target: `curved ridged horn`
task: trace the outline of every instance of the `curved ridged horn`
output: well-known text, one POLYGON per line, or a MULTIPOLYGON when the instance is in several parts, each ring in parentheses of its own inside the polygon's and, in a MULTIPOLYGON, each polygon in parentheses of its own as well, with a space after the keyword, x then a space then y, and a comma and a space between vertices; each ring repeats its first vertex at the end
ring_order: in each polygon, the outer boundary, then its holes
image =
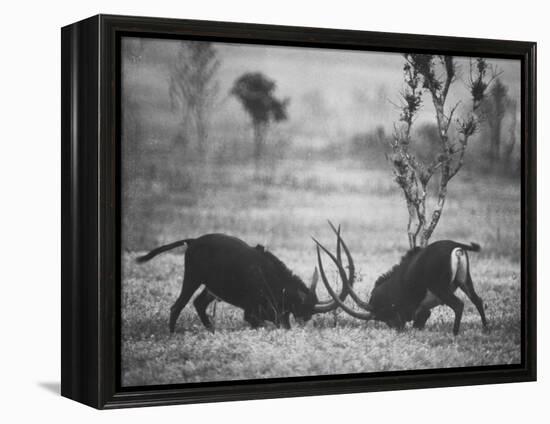
MULTIPOLYGON (((340 276, 343 281, 341 293, 337 296, 342 303, 344 301, 349 293, 349 288, 352 287, 355 277, 353 260, 347 247, 340 234, 341 230, 340 225, 337 230, 336 228, 329 220, 329 224, 337 236, 337 242, 336 251, 337 257, 335 257, 314 238, 313 239, 316 244, 322 247, 324 251, 328 253, 337 266, 340 276), (341 249, 343 248, 348 260, 349 266, 349 275, 346 275, 341 259, 341 249)), ((317 302, 313 308, 315 313, 325 313, 337 309, 339 305, 334 299, 330 300, 317 302)), ((318 257, 318 267, 322 266, 319 255, 318 257)), ((312 282, 312 288, 316 287, 312 282)))
MULTIPOLYGON (((342 272, 340 272, 343 282, 344 287, 346 291, 352 298, 357 305, 364 309, 368 311, 369 307, 368 303, 362 300, 356 293, 353 289, 353 284, 355 276, 355 266, 352 257, 348 248, 343 239, 341 239, 338 233, 339 241, 340 245, 340 241, 348 260, 349 268, 349 274, 350 278, 346 279, 342 276, 342 272)), ((334 260, 331 253, 321 245, 319 245, 330 257, 334 260)), ((329 220, 329 224, 335 232, 336 231, 334 226, 329 220)), ((338 262, 341 263, 341 261, 338 262)))
MULTIPOLYGON (((372 314, 369 312, 359 312, 352 309, 347 306, 339 297, 328 282, 323 266, 321 256, 321 247, 325 252, 329 253, 325 248, 316 241, 317 245, 317 254, 319 270, 321 275, 321 278, 327 290, 333 299, 335 303, 342 308, 345 312, 354 317, 359 319, 368 320, 372 318, 372 314)), ((337 265, 340 271, 341 276, 342 275, 341 264, 336 263, 336 258, 332 254, 328 254, 334 261, 337 265)))
MULTIPOLYGON (((341 240, 340 236, 341 226, 339 225, 337 231, 334 226, 329 220, 329 224, 337 236, 337 242, 336 249, 338 262, 341 263, 341 240)), ((313 276, 312 279, 312 284, 310 290, 311 294, 314 295, 316 290, 316 287, 318 279, 317 266, 314 273, 315 281, 315 286, 313 283, 313 276)), ((318 301, 317 305, 330 305, 335 306, 335 302, 331 299, 326 299, 328 300, 318 301)), ((347 296, 347 289, 344 285, 342 292, 340 296, 343 301, 347 296)), ((349 256, 348 261, 349 263, 349 256)))

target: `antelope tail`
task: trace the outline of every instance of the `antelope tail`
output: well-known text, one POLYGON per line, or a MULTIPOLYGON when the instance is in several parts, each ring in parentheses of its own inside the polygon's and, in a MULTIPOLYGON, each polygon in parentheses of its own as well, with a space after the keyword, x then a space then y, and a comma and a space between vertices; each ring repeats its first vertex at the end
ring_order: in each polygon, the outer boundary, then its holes
POLYGON ((187 244, 188 244, 195 239, 185 239, 183 240, 177 241, 157 248, 142 256, 136 258, 136 263, 143 263, 148 261, 160 254, 167 251, 187 244))
POLYGON ((457 247, 459 247, 467 251, 478 252, 481 250, 481 246, 478 244, 474 242, 470 242, 470 245, 468 245, 460 243, 456 243, 457 247))

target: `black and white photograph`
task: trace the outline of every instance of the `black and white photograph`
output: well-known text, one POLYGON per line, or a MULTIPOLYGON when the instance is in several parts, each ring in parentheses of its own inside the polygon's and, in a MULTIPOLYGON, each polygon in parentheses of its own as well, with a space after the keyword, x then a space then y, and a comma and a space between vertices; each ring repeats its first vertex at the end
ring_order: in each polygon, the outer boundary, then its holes
POLYGON ((521 64, 520 60, 401 52, 361 51, 128 36, 121 39, 121 283, 120 358, 122 387, 355 374, 519 364, 521 360, 521 64))
POLYGON ((545 182, 550 180, 549 105, 550 35, 544 3, 416 0, 314 2, 285 0, 275 2, 204 0, 197 2, 112 0, 81 2, 6 2, 2 56, 2 244, 1 422, 41 422, 47 417, 59 424, 175 422, 237 424, 338 424, 342 421, 416 424, 539 423, 546 414, 550 380, 546 362, 550 320, 545 283, 550 275, 549 199, 545 182))

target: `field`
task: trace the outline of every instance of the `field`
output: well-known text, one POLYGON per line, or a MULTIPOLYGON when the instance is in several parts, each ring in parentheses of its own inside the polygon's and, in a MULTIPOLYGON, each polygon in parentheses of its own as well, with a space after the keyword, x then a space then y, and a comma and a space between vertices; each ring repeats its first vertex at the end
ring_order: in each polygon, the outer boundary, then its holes
MULTIPOLYGON (((287 331, 268 325, 253 331, 243 319, 243 312, 225 303, 215 303, 209 307, 217 330, 213 334, 203 329, 191 301, 182 312, 173 337, 168 332, 169 308, 178 296, 184 271, 182 253, 177 250, 138 266, 133 259, 138 255, 163 243, 213 232, 222 232, 238 236, 252 245, 263 244, 278 256, 308 284, 315 264, 315 251, 310 236, 314 236, 333 248, 335 241, 325 219, 342 225, 343 235, 353 254, 358 272, 356 288, 367 299, 376 277, 396 263, 407 248, 405 227, 407 216, 402 197, 391 177, 391 171, 384 166, 369 168, 355 160, 282 160, 265 175, 255 178, 253 165, 235 164, 198 166, 190 164, 165 172, 172 173, 170 179, 154 178, 137 173, 125 189, 124 206, 122 272, 122 382, 124 386, 384 371, 520 363, 520 183, 504 178, 474 175, 466 170, 451 182, 443 216, 432 240, 449 238, 480 243, 483 249, 480 254, 470 254, 472 275, 478 293, 485 302, 490 331, 482 332, 479 315, 470 301, 460 292, 465 305, 460 334, 454 338, 451 330, 453 314, 449 307, 440 306, 434 310, 425 330, 397 332, 380 323, 360 321, 340 312, 316 316, 304 326, 293 323, 293 328, 287 331)), ((322 286, 318 288, 319 298, 328 298, 322 286)))

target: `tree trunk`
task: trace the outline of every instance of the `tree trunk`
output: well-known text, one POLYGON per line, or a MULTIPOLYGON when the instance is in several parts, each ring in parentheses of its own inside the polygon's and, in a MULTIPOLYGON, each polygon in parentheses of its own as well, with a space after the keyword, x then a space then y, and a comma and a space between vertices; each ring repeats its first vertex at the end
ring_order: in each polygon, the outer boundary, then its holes
POLYGON ((409 246, 412 250, 412 248, 416 247, 416 231, 413 227, 413 223, 415 222, 416 210, 414 206, 411 201, 410 203, 408 200, 407 205, 409 216, 408 224, 407 229, 409 244, 409 246))
POLYGON ((511 121, 509 129, 509 138, 508 143, 505 147, 504 156, 505 162, 505 166, 515 170, 516 166, 513 159, 513 153, 516 142, 516 131, 517 121, 516 110, 516 106, 515 102, 510 104, 510 111, 511 121))
POLYGON ((500 159, 500 153, 501 131, 501 118, 495 117, 494 123, 491 127, 491 158, 495 166, 500 159))
POLYGON ((256 175, 258 175, 261 169, 261 163, 263 158, 264 152, 264 147, 266 128, 267 127, 264 123, 257 122, 253 123, 254 141, 254 158, 256 170, 256 175))
POLYGON ((422 230, 421 235, 420 246, 423 247, 427 246, 430 239, 440 219, 445 204, 447 193, 447 185, 449 181, 451 172, 450 165, 451 158, 446 150, 447 158, 442 166, 438 191, 438 196, 436 205, 433 210, 431 219, 428 225, 422 230))

